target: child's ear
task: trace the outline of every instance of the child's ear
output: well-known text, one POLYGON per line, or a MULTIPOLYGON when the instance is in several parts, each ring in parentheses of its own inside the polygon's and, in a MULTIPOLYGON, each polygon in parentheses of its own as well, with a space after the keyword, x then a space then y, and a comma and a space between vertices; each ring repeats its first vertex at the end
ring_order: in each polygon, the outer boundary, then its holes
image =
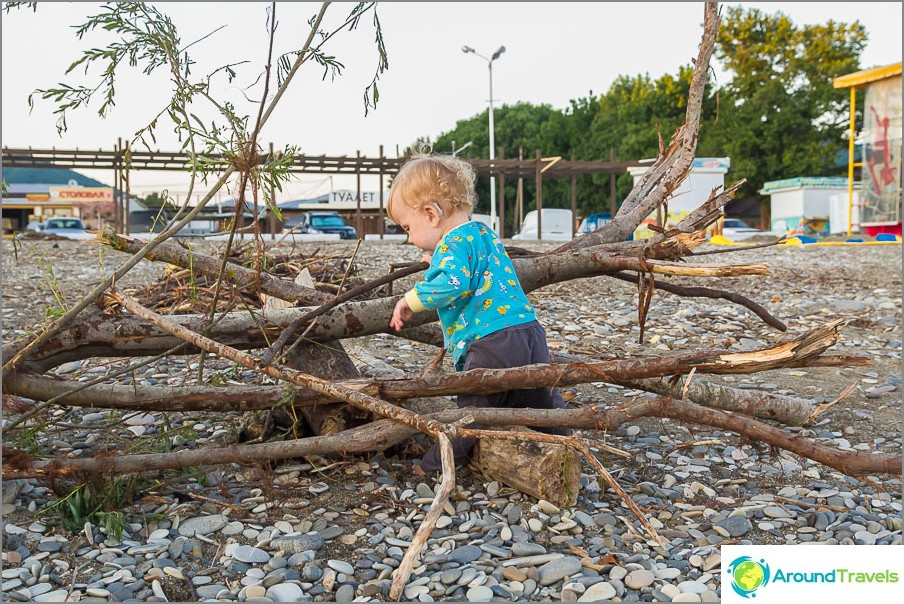
POLYGON ((439 225, 440 220, 440 216, 436 204, 428 204, 423 207, 423 211, 424 211, 428 219, 428 221, 431 227, 435 227, 439 225))

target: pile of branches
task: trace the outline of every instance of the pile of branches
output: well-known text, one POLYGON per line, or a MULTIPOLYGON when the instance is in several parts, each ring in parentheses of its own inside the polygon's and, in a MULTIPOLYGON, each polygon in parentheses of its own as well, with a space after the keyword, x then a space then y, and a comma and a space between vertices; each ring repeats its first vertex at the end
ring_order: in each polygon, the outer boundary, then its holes
MULTIPOLYGON (((123 292, 142 302, 144 306, 164 314, 203 314, 213 312, 222 313, 237 309, 262 309, 261 296, 249 287, 223 286, 219 274, 205 271, 196 271, 193 265, 185 267, 170 265, 156 281, 144 287, 128 289, 123 292)), ((277 252, 273 247, 263 249, 259 253, 253 249, 252 242, 244 241, 215 257, 224 271, 233 270, 235 266, 250 270, 257 270, 257 265, 272 276, 293 281, 302 271, 307 270, 314 283, 314 288, 326 294, 336 294, 362 283, 353 259, 347 256, 322 254, 319 248, 307 254, 300 250, 292 253, 277 252)), ((179 240, 178 244, 188 255, 191 247, 179 240)))

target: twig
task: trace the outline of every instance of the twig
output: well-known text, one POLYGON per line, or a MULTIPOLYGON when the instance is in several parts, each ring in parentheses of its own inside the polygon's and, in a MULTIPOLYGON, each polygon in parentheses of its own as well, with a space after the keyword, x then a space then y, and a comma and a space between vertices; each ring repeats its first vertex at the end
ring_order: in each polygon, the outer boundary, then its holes
MULTIPOLYGON (((779 331, 786 332, 788 327, 782 322, 771 315, 764 307, 740 294, 723 290, 704 287, 688 287, 657 280, 656 287, 660 290, 686 297, 699 297, 717 299, 724 299, 746 307, 765 322, 779 331)), ((614 272, 607 275, 631 283, 636 283, 636 277, 629 273, 621 272, 614 272)))
POLYGON ((626 505, 638 519, 652 538, 667 552, 668 547, 630 497, 598 460, 584 443, 577 443, 577 447, 609 485, 622 499, 626 505))
POLYGON ((426 543, 444 508, 455 485, 455 473, 454 456, 450 438, 443 433, 438 433, 437 438, 440 451, 442 474, 441 482, 429 509, 424 519, 415 534, 399 566, 394 572, 389 596, 391 601, 401 601, 402 593, 414 566, 418 559, 421 551, 426 543))

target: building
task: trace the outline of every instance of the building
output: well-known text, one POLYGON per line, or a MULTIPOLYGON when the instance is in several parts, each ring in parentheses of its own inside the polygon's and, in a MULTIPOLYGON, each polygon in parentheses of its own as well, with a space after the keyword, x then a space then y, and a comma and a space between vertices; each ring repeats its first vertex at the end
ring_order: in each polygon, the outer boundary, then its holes
POLYGON ((858 230, 871 237, 881 233, 902 235, 902 62, 894 64, 861 71, 835 78, 832 86, 850 90, 850 121, 847 189, 848 195, 848 234, 858 230), (862 161, 857 162, 854 155, 854 146, 857 135, 857 89, 865 90, 861 107, 862 127, 859 133, 862 143, 862 161), (854 171, 858 164, 861 169, 861 185, 859 199, 854 196, 854 171), (857 213, 858 221, 853 219, 857 213))
POLYGON ((841 177, 798 177, 766 182, 759 193, 770 196, 770 222, 769 229, 776 235, 805 235, 813 237, 824 237, 834 233, 840 233, 848 231, 847 208, 848 179, 841 177))
POLYGON ((388 191, 381 195, 379 191, 361 191, 360 195, 356 190, 342 189, 323 194, 314 198, 287 201, 277 204, 284 222, 293 216, 300 215, 303 211, 320 210, 329 210, 338 212, 356 231, 359 237, 364 238, 369 234, 373 235, 385 232, 390 227, 385 207, 385 202, 388 198, 388 191), (383 227, 381 231, 380 224, 381 215, 383 219, 383 227))
MULTIPOLYGON (((658 225, 667 228, 674 226, 694 210, 701 206, 710 196, 715 187, 724 187, 724 177, 730 166, 730 158, 694 158, 689 174, 668 199, 668 216, 658 218, 659 211, 655 212, 641 223, 634 233, 635 240, 650 237, 655 233, 647 228, 646 224, 666 223, 658 225)), ((635 186, 643 175, 650 169, 647 165, 626 168, 633 177, 635 186)), ((645 160, 651 164, 653 160, 645 160)))
MULTIPOLYGON (((29 222, 40 221, 56 216, 80 218, 89 230, 98 230, 104 226, 115 224, 114 201, 117 190, 104 183, 69 169, 61 168, 11 168, 3 168, 2 175, 6 187, 2 195, 2 221, 4 234, 23 231, 29 222)), ((146 211, 134 196, 129 203, 130 212, 146 211)))
POLYGON ((23 230, 30 221, 41 221, 54 216, 71 216, 81 218, 88 228, 96 228, 112 215, 113 205, 113 187, 69 169, 49 168, 4 168, 2 174, 5 186, 2 196, 2 221, 4 234, 23 230))

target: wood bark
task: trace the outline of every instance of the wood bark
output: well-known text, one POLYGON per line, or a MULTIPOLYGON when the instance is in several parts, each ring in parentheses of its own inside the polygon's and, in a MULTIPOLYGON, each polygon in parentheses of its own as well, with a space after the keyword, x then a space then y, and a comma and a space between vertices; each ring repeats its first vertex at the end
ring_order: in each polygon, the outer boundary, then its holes
MULTIPOLYGON (((474 422, 489 426, 512 425, 592 430, 615 434, 620 424, 646 417, 669 418, 692 424, 709 426, 736 433, 752 441, 776 446, 854 477, 882 474, 900 476, 902 472, 900 456, 860 452, 842 451, 741 415, 700 406, 688 401, 667 397, 657 397, 615 409, 606 409, 599 406, 560 410, 471 408, 449 410, 427 416, 428 421, 451 423, 469 416, 474 422)), ((400 443, 424 430, 390 420, 379 420, 340 433, 294 440, 225 447, 216 447, 159 454, 106 456, 65 459, 33 459, 20 455, 14 457, 4 454, 3 478, 7 479, 28 476, 65 476, 103 472, 136 473, 193 466, 225 464, 247 464, 265 460, 286 459, 311 455, 348 455, 380 451, 400 443)))
MULTIPOLYGON (((478 471, 536 498, 547 500, 560 507, 572 507, 576 502, 580 484, 580 456, 577 451, 564 444, 527 441, 513 441, 489 439, 481 439, 476 443, 470 462, 478 471)), ((511 428, 510 430, 521 431, 526 428, 511 428)))
POLYGON ((651 378, 639 380, 619 382, 621 385, 663 395, 686 399, 702 405, 762 419, 769 419, 793 426, 800 426, 811 420, 819 405, 815 400, 753 390, 748 390, 724 386, 703 379, 693 380, 687 385, 683 379, 675 381, 663 378, 651 378))
MULTIPOLYGON (((360 377, 359 372, 338 340, 330 340, 320 343, 304 343, 286 351, 284 363, 288 367, 319 378, 333 380, 354 379, 360 377)), ((320 435, 341 432, 354 424, 355 420, 367 418, 359 413, 356 419, 353 407, 344 404, 334 405, 314 404, 298 408, 314 434, 320 435)), ((270 310, 289 307, 292 303, 269 296, 264 300, 264 310, 270 310)), ((296 285, 313 289, 313 282, 307 269, 303 269, 295 279, 296 285)))
MULTIPOLYGON (((833 321, 787 341, 745 352, 716 350, 676 353, 669 356, 589 362, 584 360, 558 364, 540 364, 508 369, 476 369, 468 371, 407 378, 339 380, 334 385, 389 400, 469 394, 487 394, 514 389, 570 385, 594 382, 623 383, 645 378, 684 375, 690 372, 721 374, 748 374, 771 369, 817 365, 833 358, 819 356, 838 341, 844 321, 833 321)), ((216 387, 190 387, 118 386, 105 384, 90 387, 61 399, 61 403, 77 406, 106 406, 113 408, 190 411, 210 409, 212 404, 204 398, 208 393, 217 396, 219 410, 249 410, 287 399, 284 386, 259 386, 231 387, 228 393, 216 387)), ((78 386, 78 382, 48 378, 14 372, 3 383, 4 392, 37 400, 48 400, 78 386)), ((298 406, 337 401, 336 397, 313 393, 296 388, 294 404, 298 406)), ((254 367, 255 358, 245 354, 245 361, 254 367)))

